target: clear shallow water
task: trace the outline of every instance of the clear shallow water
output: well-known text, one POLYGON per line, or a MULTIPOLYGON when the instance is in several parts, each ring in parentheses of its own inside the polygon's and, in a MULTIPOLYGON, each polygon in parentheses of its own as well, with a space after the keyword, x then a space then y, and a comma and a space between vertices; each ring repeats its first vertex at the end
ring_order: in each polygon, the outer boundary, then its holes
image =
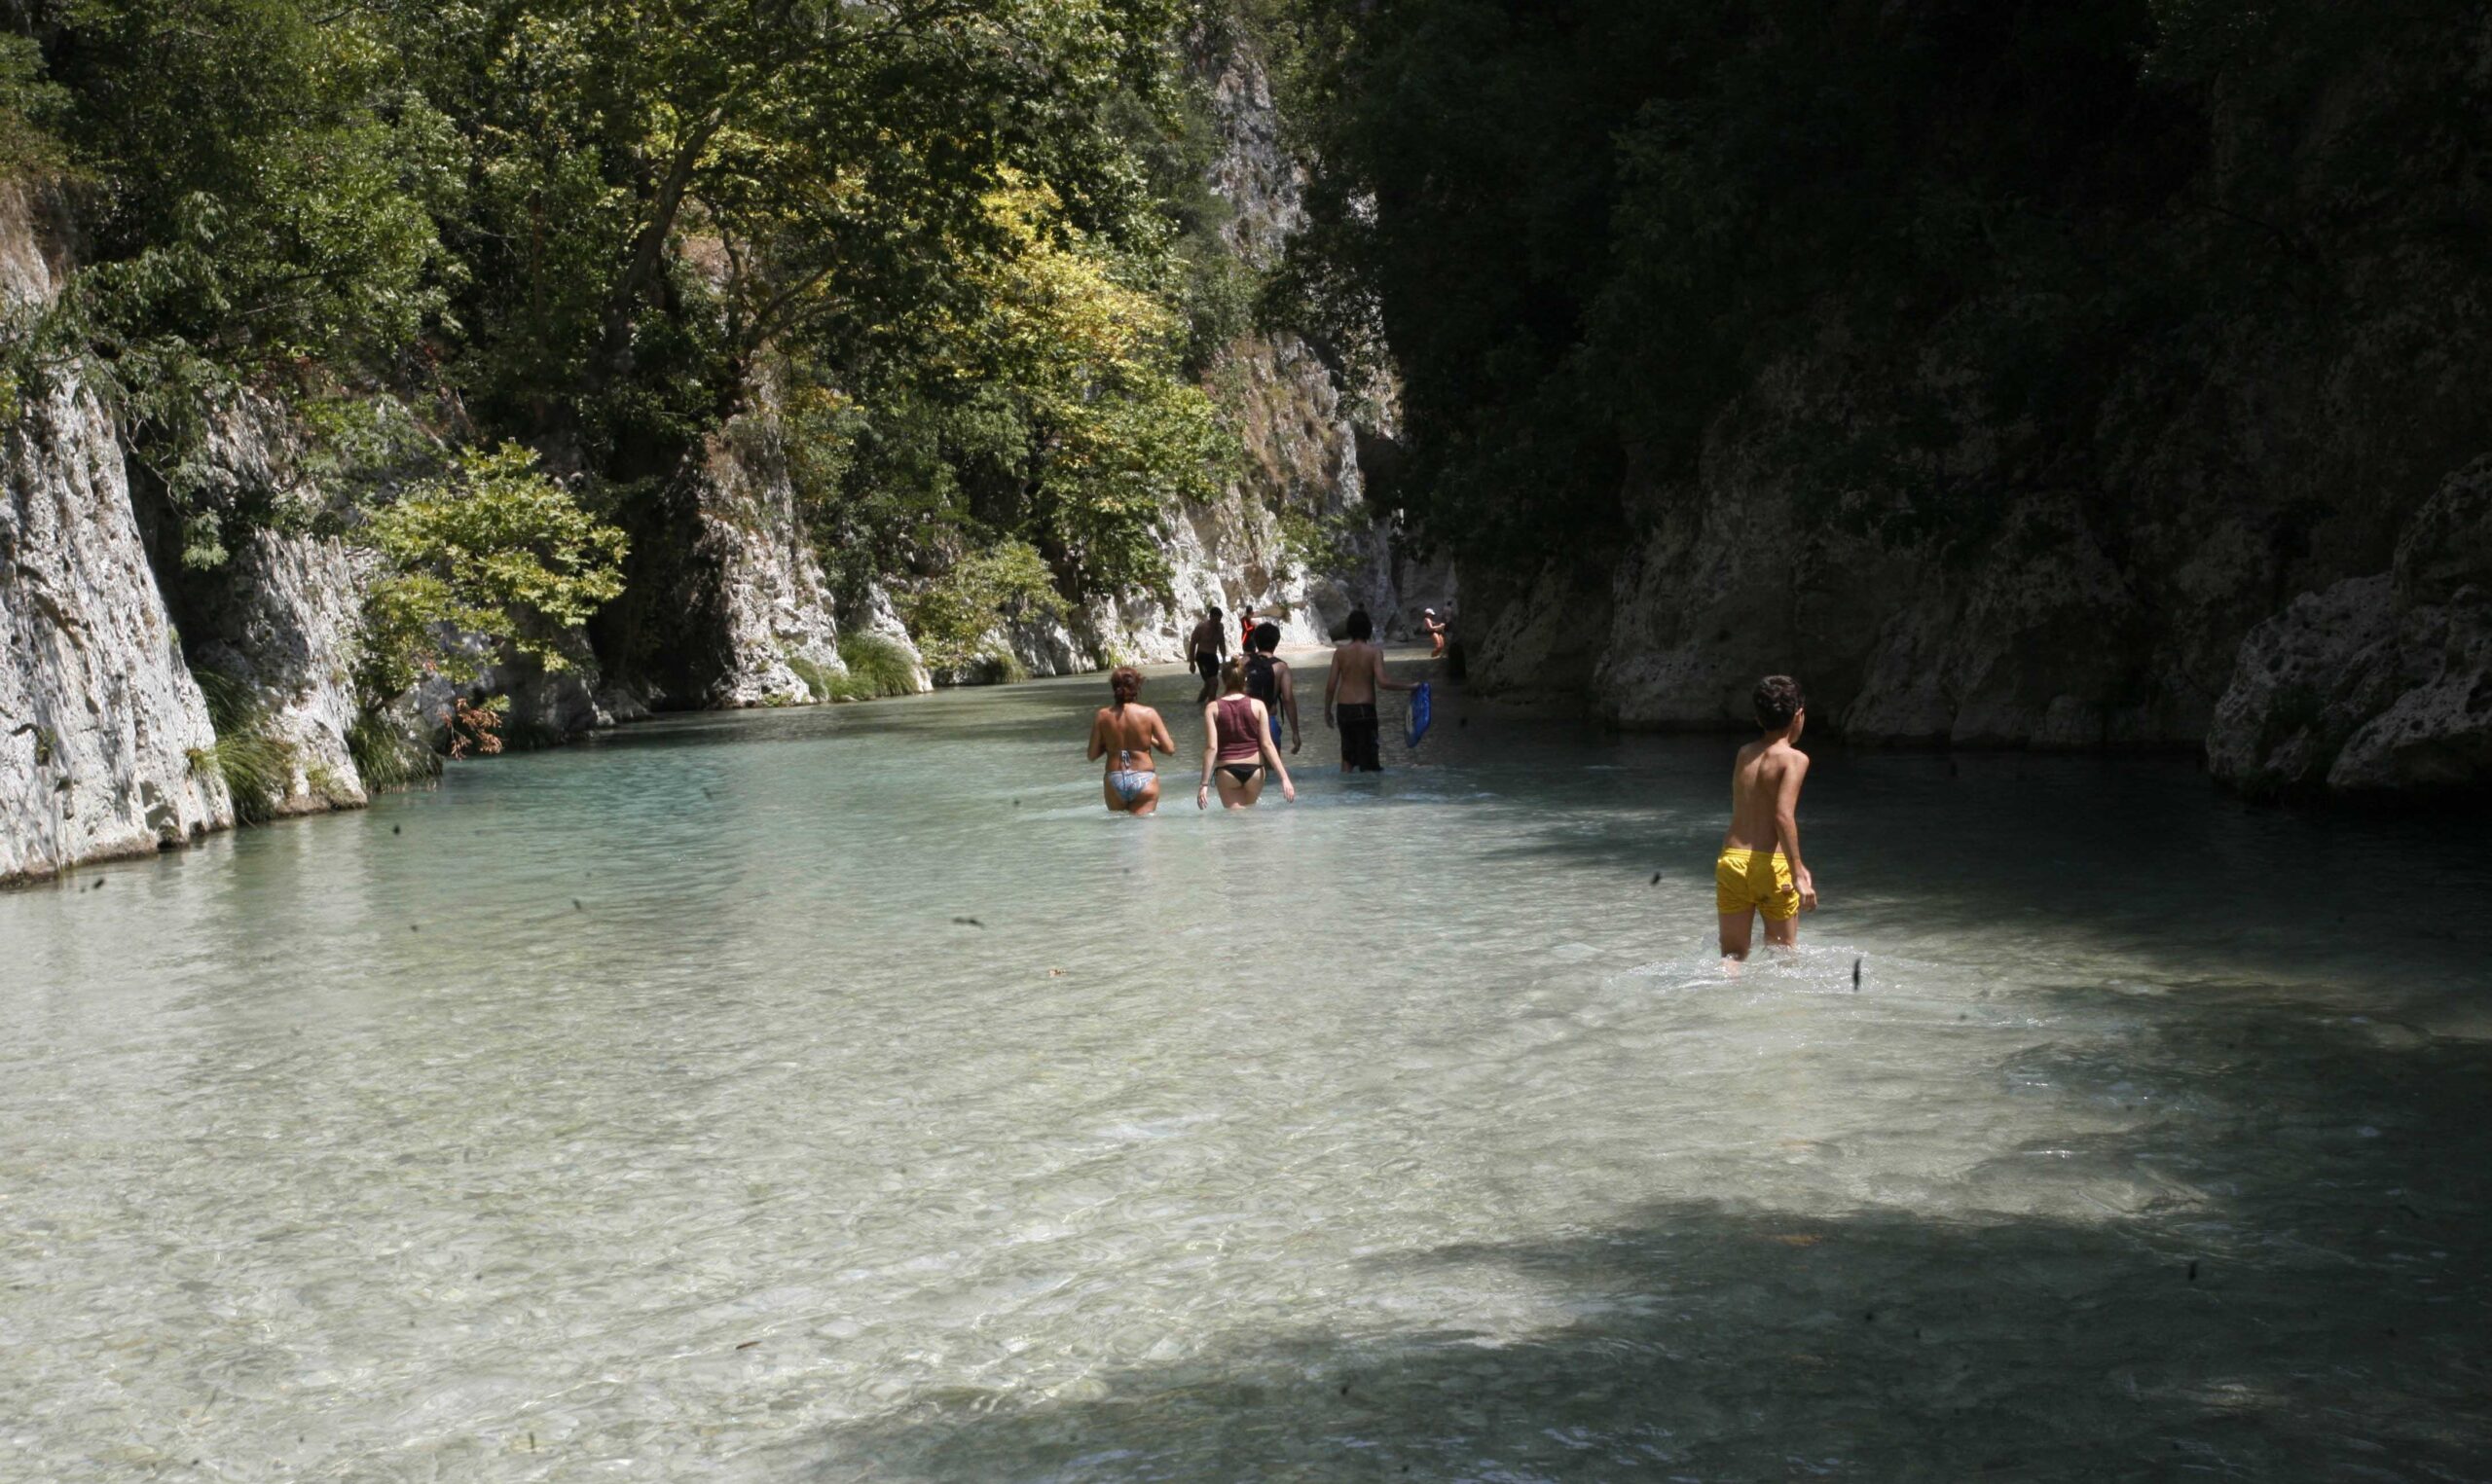
POLYGON ((0 1477, 301 1479, 2161 1478, 2465 1479, 2492 1475, 2492 877, 2476 823, 2320 820, 2224 802, 2184 764, 1821 753, 1803 817, 1825 900, 1796 959, 1725 980, 1711 955, 1710 855, 1720 833, 1726 742, 1605 737, 1443 699, 1422 767, 1342 780, 1310 738, 1297 807, 1111 821, 1081 748, 1094 678, 854 707, 675 719, 560 751, 458 767, 441 788, 0 899, 0 1477))

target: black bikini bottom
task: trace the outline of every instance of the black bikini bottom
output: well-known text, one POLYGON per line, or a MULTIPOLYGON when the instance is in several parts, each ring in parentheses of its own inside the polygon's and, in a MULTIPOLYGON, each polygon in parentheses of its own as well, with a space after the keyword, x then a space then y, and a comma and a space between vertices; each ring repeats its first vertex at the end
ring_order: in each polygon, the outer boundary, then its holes
POLYGON ((1241 784, 1251 782, 1255 776, 1262 771, 1262 764, 1223 764, 1219 767, 1241 784))

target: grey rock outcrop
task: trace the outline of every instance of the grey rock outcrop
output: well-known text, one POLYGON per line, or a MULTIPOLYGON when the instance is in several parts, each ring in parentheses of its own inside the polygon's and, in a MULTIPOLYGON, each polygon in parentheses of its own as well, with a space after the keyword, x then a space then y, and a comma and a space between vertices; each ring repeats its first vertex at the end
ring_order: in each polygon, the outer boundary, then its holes
POLYGON ((2207 738, 2209 769, 2218 779, 2255 795, 2328 794, 2372 798, 2482 791, 2492 773, 2492 455, 2451 476, 2408 525, 2389 572, 2345 580, 2299 598, 2249 633, 2207 738))
MULTIPOLYGON (((28 397, 0 442, 0 884, 46 876, 80 862, 153 851, 230 825, 234 809, 216 773, 194 762, 214 741, 203 698, 184 664, 177 635, 149 564, 131 502, 120 442, 108 412, 72 373, 28 397)), ((22 185, 0 190, 0 290, 10 313, 36 313, 55 296, 63 270, 44 197, 22 185)))
POLYGON ((282 525, 254 527, 219 566, 204 572, 184 572, 165 555, 179 538, 161 518, 156 539, 160 584, 183 630, 185 655, 194 671, 244 689, 256 730, 283 743, 287 758, 285 791, 268 804, 280 816, 362 806, 368 799, 347 738, 359 713, 351 678, 360 636, 362 581, 356 554, 340 537, 311 533, 322 506, 321 493, 295 474, 298 453, 281 409, 246 394, 205 416, 205 446, 192 461, 193 476, 205 487, 198 498, 212 504, 255 499, 286 513, 282 525))
MULTIPOLYGON (((650 710, 817 704, 836 698, 849 674, 840 651, 840 608, 801 517, 772 390, 763 386, 752 407, 703 441, 634 529, 626 597, 591 627, 607 672, 554 677, 568 705, 559 708, 568 725, 600 725, 650 710)), ((848 604, 861 631, 904 654, 920 689, 932 687, 925 666, 886 593, 872 588, 848 604)))
POLYGON ((832 597, 801 525, 777 422, 766 415, 746 415, 710 439, 694 479, 701 528, 697 558, 712 568, 720 664, 700 703, 727 707, 830 700, 828 677, 844 674, 832 597))
POLYGON ((2442 481, 2492 443, 2492 279, 2478 242, 2444 228, 2492 209, 2478 131, 2401 129, 2416 97, 2474 98, 2492 61, 2492 33, 2451 12, 2445 46, 2351 54, 2314 86, 2325 104, 2282 114, 2220 90, 2211 97, 2211 153, 2157 215, 2121 226, 2175 297, 2145 318, 2067 340, 2071 305, 2028 285, 1994 283, 1906 325, 1839 292, 1718 407, 1695 450, 1652 453, 1623 427, 1616 521, 1568 572, 1493 571, 1493 551, 1463 570, 1471 679, 1487 690, 1569 692, 1597 713, 1637 727, 1742 727, 1754 678, 1784 670, 1805 680, 1818 725, 1862 742, 2003 747, 2208 749, 2214 773, 2248 787, 2427 793, 2483 785, 2475 617, 2488 561, 2465 499, 2442 481), (2030 362, 2073 380, 2039 400, 2001 368, 2030 362), (2291 224, 2271 234, 2205 203, 2257 203, 2250 217, 2291 224), (2305 271, 2325 292, 2275 293, 2272 284, 2305 271))
POLYGON ((67 379, 22 410, 0 453, 0 637, 8 661, 0 666, 0 884, 44 876, 80 862, 154 851, 231 825, 234 808, 215 771, 193 762, 215 742, 203 697, 183 662, 175 631, 154 580, 132 512, 120 445, 105 410, 73 380, 67 379))

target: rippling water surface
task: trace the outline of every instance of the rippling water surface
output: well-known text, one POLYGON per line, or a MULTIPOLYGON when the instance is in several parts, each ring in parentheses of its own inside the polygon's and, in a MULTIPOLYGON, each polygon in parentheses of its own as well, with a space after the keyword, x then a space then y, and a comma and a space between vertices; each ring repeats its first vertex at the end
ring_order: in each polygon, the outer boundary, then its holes
POLYGON ((2480 1478, 2492 1473, 2492 879, 2479 823, 2317 818, 2223 801, 2185 763, 1852 754, 1821 747, 1803 820, 1825 900, 1795 958, 1726 980, 1713 961, 1711 887, 1729 741, 1611 737, 1441 699, 1437 734, 1382 779, 1335 776, 1310 737, 1298 806, 1112 821, 1081 746, 1098 679, 856 706, 672 719, 558 751, 457 766, 441 787, 0 898, 0 1478, 580 1479, 2480 1478))

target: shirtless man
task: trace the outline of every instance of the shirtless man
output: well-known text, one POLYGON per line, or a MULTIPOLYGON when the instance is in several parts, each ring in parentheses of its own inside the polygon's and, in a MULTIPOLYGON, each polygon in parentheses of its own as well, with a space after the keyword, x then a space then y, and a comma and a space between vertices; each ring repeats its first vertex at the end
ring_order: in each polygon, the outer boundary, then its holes
POLYGON ((1377 690, 1411 691, 1416 685, 1390 680, 1385 671, 1381 647, 1373 642, 1373 622, 1364 609, 1353 609, 1345 625, 1349 638, 1335 649, 1325 691, 1327 727, 1338 726, 1341 736, 1341 771, 1380 772, 1379 731, 1374 698, 1377 690))
POLYGON ((1154 814, 1161 798, 1154 752, 1173 756, 1176 749, 1165 723, 1155 709, 1137 703, 1144 677, 1132 667, 1119 666, 1111 674, 1113 705, 1094 713, 1088 751, 1089 759, 1110 758, 1102 785, 1108 811, 1142 816, 1154 814))
POLYGON ((1816 909, 1819 899, 1802 857, 1795 809, 1810 759, 1795 747, 1805 726, 1805 702, 1800 685, 1789 676, 1774 675, 1760 680, 1753 694, 1754 712, 1764 735, 1739 750, 1733 774, 1734 810, 1716 870, 1721 953, 1727 965, 1744 960, 1749 953, 1754 914, 1762 912, 1768 944, 1782 948, 1796 947, 1798 912, 1816 909))
POLYGON ((1215 606, 1207 609, 1207 616, 1194 627, 1189 641, 1189 664, 1203 679, 1196 705, 1207 705, 1219 686, 1221 667, 1228 654, 1228 635, 1222 610, 1215 606))

